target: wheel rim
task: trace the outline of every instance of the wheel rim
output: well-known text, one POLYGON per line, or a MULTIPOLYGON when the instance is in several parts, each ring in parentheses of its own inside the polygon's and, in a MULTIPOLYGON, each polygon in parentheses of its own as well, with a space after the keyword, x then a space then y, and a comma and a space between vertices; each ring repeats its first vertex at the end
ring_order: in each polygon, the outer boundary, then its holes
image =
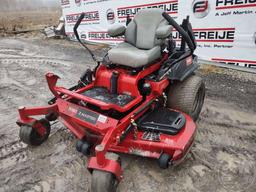
POLYGON ((46 120, 42 119, 37 122, 40 123, 40 127, 41 125, 44 130, 45 128, 45 132, 44 135, 42 135, 38 132, 36 128, 33 128, 30 136, 31 140, 31 143, 35 145, 39 145, 45 141, 48 137, 50 133, 50 124, 47 122, 46 124, 46 120))
POLYGON ((42 137, 39 133, 38 133, 36 129, 32 129, 31 136, 31 141, 34 143, 41 143, 45 138, 47 134, 46 132, 42 137))

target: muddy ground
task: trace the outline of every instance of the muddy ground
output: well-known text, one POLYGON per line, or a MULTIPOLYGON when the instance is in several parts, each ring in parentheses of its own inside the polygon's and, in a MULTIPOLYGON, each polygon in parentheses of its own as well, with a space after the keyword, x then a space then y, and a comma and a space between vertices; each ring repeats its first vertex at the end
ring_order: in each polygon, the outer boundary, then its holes
MULTIPOLYGON (((93 67, 90 57, 78 44, 63 40, 47 40, 40 36, 35 38, 11 37, 0 38, 0 167, 0 192, 5 191, 13 192, 20 191, 58 191, 63 192, 78 191, 89 191, 91 179, 90 174, 86 169, 87 159, 75 150, 76 138, 60 123, 53 125, 52 132, 48 141, 39 147, 30 147, 20 142, 18 135, 19 129, 15 123, 18 116, 17 111, 18 105, 31 106, 44 105, 51 96, 46 84, 44 74, 50 70, 61 77, 60 83, 65 86, 72 86, 79 78, 81 73, 88 67, 93 67)), ((187 191, 192 192, 196 191, 211 192, 239 191, 256 192, 256 75, 248 73, 206 66, 202 66, 198 73, 205 79, 207 91, 204 107, 198 122, 198 133, 195 145, 185 161, 181 165, 164 170, 158 168, 156 161, 135 156, 121 155, 124 169, 124 180, 120 183, 119 192, 165 192, 174 191, 178 192, 187 191)), ((97 50, 97 55, 104 54, 104 51, 97 50)))
MULTIPOLYGON (((42 30, 46 27, 53 26, 57 26, 58 24, 59 19, 62 13, 61 14, 61 9, 57 9, 53 8, 54 9, 42 9, 38 10, 22 11, 0 11, 0 36, 8 36, 14 32, 30 30, 35 30, 37 31, 42 30)), ((33 34, 29 33, 27 37, 32 38, 30 37, 37 34, 33 33, 33 34)), ((26 35, 22 34, 21 33, 22 37, 26 37, 26 35)), ((0 8, 1 6, 1 1, 0 3, 0 8)))

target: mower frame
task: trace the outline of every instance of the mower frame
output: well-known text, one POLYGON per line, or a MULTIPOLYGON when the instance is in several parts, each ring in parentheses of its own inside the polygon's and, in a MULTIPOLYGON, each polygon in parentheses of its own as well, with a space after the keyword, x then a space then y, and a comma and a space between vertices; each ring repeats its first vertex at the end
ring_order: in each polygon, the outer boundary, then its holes
MULTIPOLYGON (((112 173, 119 182, 122 179, 123 171, 119 162, 115 159, 109 157, 108 152, 132 154, 152 158, 159 159, 164 152, 171 157, 170 162, 171 165, 179 164, 190 150, 194 142, 196 134, 196 127, 195 123, 191 117, 180 111, 178 112, 185 116, 186 122, 183 128, 175 135, 161 134, 157 142, 145 140, 143 137, 143 132, 138 130, 137 120, 150 110, 158 109, 159 105, 166 107, 166 97, 165 92, 173 82, 177 80, 182 81, 191 75, 197 68, 197 58, 193 53, 196 47, 189 24, 188 19, 183 22, 182 26, 178 25, 168 14, 163 13, 163 17, 182 34, 181 51, 183 56, 175 59, 168 53, 163 52, 161 59, 152 64, 132 73, 130 69, 119 67, 110 67, 107 65, 98 65, 95 71, 94 80, 87 83, 83 86, 78 86, 74 89, 67 89, 63 87, 57 86, 58 76, 52 73, 47 73, 46 78, 49 88, 55 97, 49 105, 40 107, 19 107, 19 119, 16 123, 20 126, 28 126, 37 131, 39 135, 43 136, 46 131, 44 127, 35 117, 43 115, 48 116, 53 116, 55 121, 58 117, 66 127, 81 141, 87 141, 93 145, 91 148, 92 154, 88 162, 88 170, 92 173, 94 169, 112 173), (126 105, 122 106, 112 103, 107 103, 84 95, 83 93, 95 87, 104 87, 110 90, 113 73, 117 73, 119 75, 117 83, 118 85, 118 93, 127 92, 135 98, 126 105), (138 87, 139 82, 143 79, 145 84, 150 85, 150 93, 142 95, 138 87), (105 111, 114 110, 124 115, 119 119, 106 115, 105 111), (159 78, 153 79, 147 78, 152 74, 160 70, 163 66, 167 66, 159 78), (95 106, 98 110, 94 110, 86 105, 80 105, 76 102, 78 101, 95 106), (186 49, 185 43, 187 43, 189 49, 186 49)), ((77 29, 82 20, 84 15, 82 14, 75 26, 75 33, 79 40, 77 29)), ((95 61, 95 57, 91 51, 90 53, 95 61)))
MULTIPOLYGON (((105 79, 108 78, 113 71, 108 69, 104 66, 100 66, 97 72, 96 77, 99 80, 93 82, 87 86, 73 92, 65 88, 56 86, 57 80, 60 78, 52 73, 46 73, 46 78, 50 89, 57 98, 56 103, 52 105, 31 108, 23 107, 19 107, 19 112, 20 118, 17 125, 28 125, 33 126, 38 121, 32 116, 54 114, 61 118, 64 125, 79 139, 85 139, 87 138, 85 127, 95 133, 93 136, 97 144, 95 148, 96 156, 90 158, 88 165, 88 169, 91 170, 95 169, 107 171, 113 173, 120 181, 122 173, 120 165, 115 161, 107 159, 105 155, 108 151, 133 154, 158 159, 162 153, 164 151, 172 155, 172 164, 178 161, 186 154, 193 142, 195 137, 195 132, 196 126, 192 119, 187 115, 183 113, 186 118, 186 126, 181 132, 181 133, 175 136, 161 135, 161 142, 150 142, 142 140, 142 133, 138 131, 136 141, 133 134, 129 134, 122 142, 120 139, 129 125, 137 126, 136 125, 135 121, 145 113, 150 108, 157 103, 158 99, 162 94, 169 84, 168 79, 164 79, 158 82, 150 82, 152 87, 152 94, 150 95, 143 101, 136 86, 131 86, 131 90, 134 94, 138 94, 138 99, 123 108, 117 105, 103 103, 80 94, 81 93, 95 86, 111 86, 109 85, 105 85, 105 79), (121 112, 127 111, 137 104, 141 102, 140 106, 134 109, 122 119, 118 120, 100 114, 85 107, 79 106, 70 102, 71 99, 76 99, 99 106, 103 110, 115 109, 121 112), (77 117, 79 109, 83 114, 83 110, 104 119, 107 124, 99 121, 94 124, 77 117), (64 94, 66 98, 61 98, 59 94, 64 94)), ((140 72, 134 77, 126 74, 124 70, 118 69, 120 74, 122 70, 123 72, 120 77, 127 86, 137 84, 140 79, 155 71, 160 68, 160 66, 166 59, 165 55, 162 60, 155 64, 140 72)), ((39 133, 43 135, 44 131, 41 127, 36 127, 39 133)))

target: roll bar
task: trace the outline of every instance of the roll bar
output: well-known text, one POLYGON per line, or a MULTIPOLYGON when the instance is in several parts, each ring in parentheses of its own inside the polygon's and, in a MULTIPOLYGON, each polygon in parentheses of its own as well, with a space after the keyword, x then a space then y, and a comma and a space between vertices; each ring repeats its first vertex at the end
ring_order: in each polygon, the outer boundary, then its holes
POLYGON ((195 45, 192 40, 188 34, 174 19, 165 12, 163 12, 162 15, 168 22, 171 25, 181 34, 188 46, 192 52, 196 49, 195 45))
POLYGON ((80 43, 90 54, 93 60, 97 63, 98 63, 98 62, 95 56, 89 48, 81 41, 77 31, 78 28, 85 16, 85 13, 82 13, 79 17, 73 29, 74 33, 76 37, 76 38, 80 43))

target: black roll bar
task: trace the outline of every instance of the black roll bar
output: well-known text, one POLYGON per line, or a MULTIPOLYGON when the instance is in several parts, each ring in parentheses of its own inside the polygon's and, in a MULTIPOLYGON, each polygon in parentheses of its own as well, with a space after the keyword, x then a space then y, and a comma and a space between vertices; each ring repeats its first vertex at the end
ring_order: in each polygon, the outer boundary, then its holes
POLYGON ((169 23, 171 25, 181 34, 182 38, 184 38, 185 41, 192 52, 194 51, 196 47, 195 46, 193 42, 188 34, 174 19, 165 12, 163 12, 162 15, 169 23))

